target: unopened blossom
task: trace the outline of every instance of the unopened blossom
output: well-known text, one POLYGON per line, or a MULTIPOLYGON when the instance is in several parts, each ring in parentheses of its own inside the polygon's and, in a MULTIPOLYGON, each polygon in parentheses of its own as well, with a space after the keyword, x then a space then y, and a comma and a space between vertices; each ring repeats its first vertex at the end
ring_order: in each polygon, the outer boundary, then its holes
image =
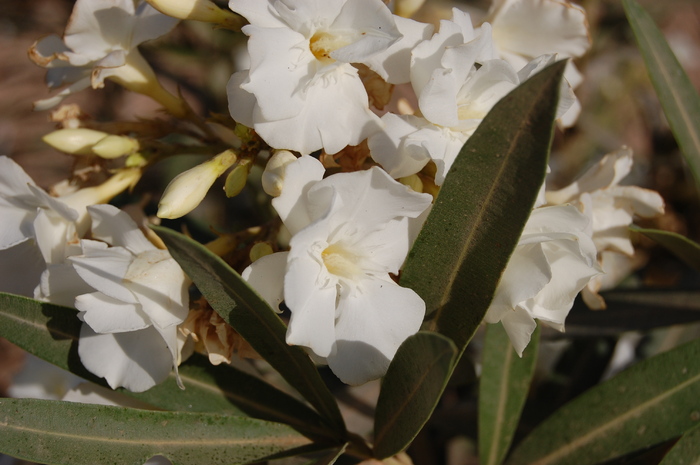
MULTIPOLYGON (((478 31, 474 30, 469 15, 454 8, 452 20, 441 20, 439 31, 430 39, 422 42, 412 50, 411 83, 416 94, 421 116, 387 113, 382 118, 386 126, 385 130, 370 136, 368 143, 373 158, 378 162, 396 179, 418 173, 431 159, 437 165, 436 184, 440 185, 465 142, 475 131, 485 116, 497 102, 520 84, 556 60, 553 54, 539 57, 517 71, 507 62, 497 57, 491 37, 488 23, 483 24, 478 31)), ((563 114, 572 102, 567 84, 563 83, 558 114, 563 114)))
POLYGON ((106 379, 111 388, 124 387, 135 392, 144 391, 165 380, 178 363, 177 325, 184 321, 188 312, 188 279, 167 250, 161 250, 152 245, 127 214, 110 205, 96 205, 88 208, 92 221, 92 240, 80 240, 80 250, 63 264, 51 267, 44 273, 37 297, 56 303, 75 306, 83 323, 78 348, 82 364, 91 372, 106 379))
POLYGON ((254 129, 272 148, 293 150, 307 154, 322 148, 329 153, 335 153, 348 145, 357 145, 368 136, 382 128, 381 120, 370 110, 367 93, 353 63, 364 63, 388 80, 408 80, 408 51, 411 45, 421 39, 429 27, 401 18, 398 24, 382 0, 230 0, 229 7, 251 22, 241 30, 248 36, 248 49, 251 60, 249 69, 233 74, 227 86, 230 113, 236 121, 254 129), (407 41, 400 41, 407 34, 407 41))
MULTIPOLYGON (((494 43, 499 57, 505 59, 516 69, 520 69, 530 61, 542 55, 557 54, 557 59, 576 58, 583 56, 590 47, 591 43, 585 9, 567 0, 494 0, 486 20, 491 26, 494 43)), ((576 121, 581 108, 579 103, 576 99, 569 110, 560 116, 560 122, 565 127, 572 126, 576 121)), ((581 74, 570 59, 563 77, 575 89, 582 81, 581 74)))
POLYGON ((51 196, 35 184, 19 165, 6 156, 0 156, 0 258, 0 290, 25 295, 32 295, 34 287, 38 284, 39 277, 48 264, 63 262, 67 254, 67 247, 83 236, 90 224, 86 209, 88 205, 105 202, 129 187, 140 175, 137 170, 125 170, 115 175, 99 186, 80 189, 68 195, 57 198, 51 196), (17 273, 18 268, 22 269, 24 273, 17 273))
POLYGON ((572 205, 534 208, 525 226, 518 243, 504 271, 484 320, 489 323, 502 323, 516 352, 520 355, 528 344, 537 324, 536 319, 560 331, 564 331, 564 323, 576 296, 601 270, 596 260, 596 249, 590 236, 590 220, 572 205))
POLYGON ((324 168, 316 159, 305 156, 286 166, 282 194, 273 200, 273 205, 292 235, 289 252, 281 252, 262 257, 244 271, 243 275, 275 309, 282 299, 292 312, 286 338, 289 344, 303 346, 328 363, 333 372, 344 382, 355 385, 383 376, 399 345, 419 328, 425 314, 425 304, 414 291, 401 287, 392 280, 390 274, 396 274, 403 263, 414 238, 413 222, 430 206, 430 195, 416 193, 392 179, 382 170, 376 167, 366 171, 335 174, 323 179, 324 168))
POLYGON ((167 186, 159 203, 157 215, 160 218, 166 218, 170 219, 179 218, 190 212, 200 204, 216 180, 220 176, 237 161, 238 157, 235 152, 228 150, 192 168, 177 175, 167 186))
POLYGON ((615 286, 635 268, 636 262, 633 258, 635 253, 630 237, 629 227, 634 221, 635 217, 652 218, 664 213, 664 201, 657 192, 636 186, 619 185, 621 181, 630 174, 633 164, 633 154, 631 149, 625 147, 604 157, 580 178, 570 185, 560 190, 546 192, 546 202, 554 205, 568 203, 575 205, 592 217, 593 240, 597 248, 599 260, 609 276, 602 277, 592 281, 582 295, 587 304, 592 308, 605 308, 604 302, 598 291, 609 289, 615 286))
POLYGON ((177 24, 177 20, 160 13, 143 0, 77 0, 63 36, 50 35, 36 42, 29 50, 29 56, 37 64, 48 69, 46 80, 49 88, 66 87, 53 97, 35 102, 35 109, 42 110, 55 106, 69 95, 89 87, 103 88, 105 79, 110 79, 131 90, 150 96, 176 116, 184 116, 185 110, 183 102, 165 90, 158 82, 153 70, 137 49, 141 43, 164 35, 177 24))

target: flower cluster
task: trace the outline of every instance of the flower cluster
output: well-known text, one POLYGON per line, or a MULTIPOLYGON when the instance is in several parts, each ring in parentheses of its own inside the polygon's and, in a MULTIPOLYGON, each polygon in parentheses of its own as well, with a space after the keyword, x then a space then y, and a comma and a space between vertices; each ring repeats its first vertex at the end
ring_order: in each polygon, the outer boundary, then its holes
MULTIPOLYGON (((230 0, 228 12, 205 0, 78 0, 64 35, 44 37, 30 48, 30 58, 47 69, 48 87, 67 86, 55 96, 36 103, 36 109, 47 109, 81 88, 102 88, 106 79, 155 99, 178 121, 170 127, 186 137, 167 139, 161 131, 168 122, 153 124, 161 130, 150 133, 143 121, 110 133, 99 125, 55 131, 44 140, 65 152, 83 157, 102 178, 88 182, 76 174, 64 195, 42 191, 11 158, 0 157, 0 207, 4 220, 0 236, 0 289, 76 308, 83 323, 78 352, 85 367, 114 387, 143 391, 163 381, 194 348, 206 351, 214 364, 231 362, 234 331, 203 302, 189 304, 188 277, 159 241, 143 231, 122 209, 104 204, 139 181, 144 171, 163 159, 190 150, 210 155, 206 161, 174 177, 159 200, 157 217, 170 219, 185 216, 199 205, 220 176, 230 170, 224 192, 237 196, 246 182, 263 188, 255 200, 267 216, 270 202, 276 218, 264 225, 217 239, 208 247, 229 261, 288 323, 286 343, 305 348, 315 361, 326 364, 345 383, 357 385, 383 376, 402 342, 421 328, 426 310, 422 296, 400 285, 401 268, 459 151, 500 99, 554 61, 583 56, 590 44, 584 10, 563 0, 495 0, 483 23, 474 23, 470 15, 456 8, 435 26, 395 14, 382 0, 230 0), (239 29, 246 38, 249 65, 231 75, 226 88, 231 119, 201 120, 186 104, 161 86, 137 46, 171 31, 179 19, 206 21, 235 30, 242 16, 249 23, 239 29), (171 140, 198 140, 186 147, 171 140), (22 277, 13 272, 20 262, 25 271, 22 277), (240 250, 252 251, 241 260, 240 250)), ((663 201, 655 192, 618 184, 631 169, 632 153, 624 150, 606 157, 573 185, 557 191, 543 189, 499 283, 484 321, 503 324, 518 355, 525 349, 539 320, 563 332, 566 317, 580 291, 591 306, 603 307, 598 291, 615 285, 620 275, 630 272, 633 249, 627 230, 635 216, 650 217, 663 212, 663 201), (629 259, 624 266, 610 254, 629 259)), ((563 127, 574 125, 580 106, 573 91, 582 78, 571 61, 559 90, 558 122, 563 127)))

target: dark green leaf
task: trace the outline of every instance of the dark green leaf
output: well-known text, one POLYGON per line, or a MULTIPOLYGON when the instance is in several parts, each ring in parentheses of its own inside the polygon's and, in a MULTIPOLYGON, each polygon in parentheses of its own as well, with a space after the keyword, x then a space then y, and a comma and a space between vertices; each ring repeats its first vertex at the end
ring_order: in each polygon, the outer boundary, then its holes
POLYGON ((674 135, 685 156, 695 179, 696 185, 700 187, 700 97, 673 53, 660 30, 656 26, 646 11, 634 0, 623 0, 623 5, 646 65, 647 70, 674 135))
POLYGON ((551 143, 559 89, 565 62, 559 62, 532 77, 496 104, 464 146, 449 172, 428 218, 409 255, 401 279, 402 285, 413 289, 425 300, 428 312, 434 312, 431 328, 451 338, 462 351, 479 325, 490 303, 497 284, 529 216, 544 178, 551 143))
POLYGON ((287 345, 285 341, 286 328, 284 324, 264 300, 230 267, 219 257, 209 251, 202 245, 173 230, 161 227, 154 227, 175 259, 206 298, 211 307, 226 321, 274 368, 281 374, 283 378, 313 405, 330 426, 330 434, 335 433, 339 438, 345 435, 345 426, 336 401, 325 385, 314 365, 302 348, 287 345))
MULTIPOLYGON (((700 465, 700 422, 696 426, 686 432, 662 460, 659 465, 700 465)), ((700 416, 700 412, 696 413, 700 416)))
POLYGON ((700 339, 641 362, 606 382, 591 389, 557 411, 534 430, 517 448, 507 462, 512 465, 531 464, 545 465, 554 464, 586 465, 598 463, 678 436, 700 422, 700 339))
POLYGON ((648 237, 664 247, 689 266, 700 272, 700 245, 693 241, 679 234, 667 231, 641 228, 633 225, 629 227, 631 230, 642 234, 648 237))
POLYGON ((177 465, 227 464, 252 462, 273 454, 308 444, 309 440, 288 426, 249 418, 221 414, 151 411, 108 406, 28 399, 1 399, 0 404, 0 451, 9 455, 41 463, 74 465, 106 463, 141 465, 153 455, 163 455, 177 465))
POLYGON ((385 375, 377 404, 375 419, 375 440, 374 455, 380 459, 390 457, 400 452, 410 444, 431 415, 448 380, 457 358, 458 351, 450 339, 436 333, 420 332, 409 338, 400 346, 385 375))
POLYGON ((479 456, 481 465, 497 465, 502 463, 511 444, 529 389, 535 366, 539 341, 539 325, 521 358, 516 353, 505 330, 501 324, 491 324, 487 326, 482 359, 482 371, 480 379, 478 416, 479 420, 479 456))
MULTIPOLYGON (((310 435, 319 435, 325 433, 320 416, 297 400, 257 378, 227 365, 213 367, 203 356, 195 355, 179 368, 185 391, 178 389, 173 373, 167 381, 143 393, 135 393, 122 389, 118 391, 159 408, 170 410, 242 413, 268 420, 291 424, 310 435)), ((8 294, 0 294, 0 335, 32 354, 62 368, 103 386, 107 386, 104 380, 89 373, 81 364, 77 349, 81 323, 75 310, 8 294)))

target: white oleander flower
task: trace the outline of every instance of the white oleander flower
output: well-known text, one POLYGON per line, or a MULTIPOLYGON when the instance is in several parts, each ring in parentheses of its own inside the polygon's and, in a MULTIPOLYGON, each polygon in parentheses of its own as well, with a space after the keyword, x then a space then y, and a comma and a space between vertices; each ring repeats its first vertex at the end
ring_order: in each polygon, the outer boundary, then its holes
MULTIPOLYGON (((418 172, 432 159, 437 167, 435 182, 440 185, 465 142, 474 132, 485 116, 498 101, 520 84, 556 60, 553 55, 542 56, 530 62, 517 72, 508 62, 497 58, 490 34, 490 27, 486 22, 477 32, 473 28, 469 15, 453 8, 453 19, 441 21, 439 31, 430 39, 422 42, 413 49, 411 65, 411 82, 417 97, 421 116, 385 114, 382 118, 386 126, 385 130, 370 136, 368 142, 373 159, 379 163, 395 178, 405 177, 418 172)), ((563 114, 573 101, 567 84, 562 83, 558 114, 563 114)))
POLYGON ((521 356, 536 326, 535 318, 560 331, 564 331, 564 323, 576 296, 592 278, 600 274, 601 270, 596 260, 596 250, 590 235, 589 218, 570 205, 534 208, 525 226, 519 241, 504 271, 484 320, 489 323, 502 323, 516 352, 521 356))
MULTIPOLYGON (((507 61, 516 69, 520 69, 530 61, 542 55, 556 54, 558 59, 582 57, 590 47, 591 43, 585 9, 566 0, 494 0, 486 20, 491 26, 494 43, 499 56, 507 61)), ((570 127, 575 123, 581 110, 580 103, 576 99, 569 110, 560 117, 561 126, 570 127)), ((583 81, 581 74, 570 59, 563 76, 574 89, 583 81)))
POLYGON ((430 27, 402 18, 397 22, 384 3, 379 0, 230 0, 229 7, 251 22, 241 30, 249 36, 248 49, 251 58, 250 69, 233 74, 228 84, 229 108, 234 120, 254 129, 273 148, 294 150, 307 154, 322 148, 328 153, 335 153, 348 145, 357 145, 368 136, 382 128, 381 120, 369 109, 368 96, 356 69, 350 63, 364 63, 390 81, 408 81, 408 49, 430 32, 430 27))
POLYGON ((165 380, 173 368, 177 369, 178 356, 177 325, 184 321, 188 313, 188 278, 167 250, 158 249, 150 242, 126 213, 110 205, 97 205, 88 207, 92 220, 92 237, 97 240, 81 240, 79 249, 62 264, 51 266, 43 275, 35 297, 59 304, 74 306, 83 322, 78 349, 82 363, 90 372, 105 379, 112 388, 122 386, 134 392, 144 391, 165 380))
POLYGON ((273 200, 273 205, 292 235, 289 252, 282 252, 262 257, 245 270, 243 275, 275 309, 283 299, 291 312, 287 336, 287 343, 308 348, 315 356, 325 360, 336 375, 346 383, 356 385, 383 376, 399 345, 419 328, 425 314, 425 304, 414 291, 401 287, 392 280, 390 274, 397 274, 408 252, 416 233, 413 223, 430 206, 431 196, 414 192, 390 178, 384 171, 376 167, 366 171, 334 174, 323 180, 324 168, 316 159, 305 156, 286 166, 282 194, 273 200))
POLYGON ((598 309, 606 307, 603 299, 598 295, 599 291, 613 288, 635 268, 634 256, 635 252, 630 237, 629 226, 633 223, 635 216, 649 219, 664 213, 664 201, 657 192, 635 186, 623 186, 619 184, 631 171, 633 164, 633 154, 631 149, 625 147, 617 151, 607 155, 571 185, 559 190, 546 192, 546 201, 553 205, 571 203, 592 217, 592 237, 598 251, 599 261, 609 276, 601 277, 592 281, 582 294, 589 307, 598 309), (611 253, 619 255, 614 257, 611 253))
POLYGON ((29 56, 37 64, 48 69, 46 80, 50 89, 68 85, 53 97, 35 102, 35 109, 42 110, 55 106, 69 95, 89 87, 100 88, 104 86, 104 80, 108 78, 131 90, 148 95, 160 103, 176 116, 185 115, 185 108, 181 100, 166 91, 158 82, 153 71, 136 47, 144 42, 164 35, 176 25, 178 20, 162 14, 143 0, 77 0, 63 36, 50 35, 39 40, 29 49, 29 56))
POLYGON ((65 196, 57 198, 51 196, 35 184, 19 165, 6 156, 0 156, 0 215, 3 219, 0 223, 0 290, 30 296, 38 283, 39 277, 47 265, 62 262, 67 255, 67 247, 82 237, 88 228, 89 220, 86 207, 92 204, 105 202, 121 192, 138 179, 139 173, 134 170, 126 170, 114 176, 101 185, 82 189, 65 196), (22 269, 23 273, 17 273, 18 267, 22 269))

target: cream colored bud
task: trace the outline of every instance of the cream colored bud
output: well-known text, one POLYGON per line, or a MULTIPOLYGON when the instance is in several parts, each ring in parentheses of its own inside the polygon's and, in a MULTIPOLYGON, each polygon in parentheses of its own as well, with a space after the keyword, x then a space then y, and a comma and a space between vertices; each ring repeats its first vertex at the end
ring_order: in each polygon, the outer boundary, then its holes
POLYGON ((227 176, 224 188, 227 197, 230 198, 238 195, 242 191, 246 184, 251 165, 250 160, 242 160, 227 176))
POLYGON ((154 8, 164 14, 175 18, 213 23, 232 28, 240 28, 242 24, 241 18, 230 11, 225 10, 220 8, 210 0, 147 0, 154 8))
POLYGON ((398 181, 402 184, 406 185, 414 191, 419 193, 423 193, 423 183, 418 175, 412 173, 412 175, 405 177, 399 179, 398 181))
POLYGON ((122 156, 129 155, 139 149, 139 142, 135 139, 127 136, 117 135, 108 135, 95 144, 92 148, 93 153, 103 158, 108 159, 118 158, 122 156))
POLYGON ((109 135, 109 134, 99 131, 83 128, 77 128, 75 129, 62 129, 54 131, 46 135, 42 139, 43 141, 54 148, 63 152, 78 155, 89 155, 93 154, 92 147, 97 143, 109 135))
POLYGON ((263 190, 268 194, 274 197, 280 196, 283 187, 284 175, 287 165, 297 159, 290 151, 284 150, 280 150, 275 152, 269 160, 263 173, 261 181, 262 181, 263 190))
POLYGON ((181 217, 190 212, 199 205, 217 178, 237 161, 237 156, 233 151, 228 150, 205 162, 176 176, 167 186, 159 204, 157 216, 161 218, 173 219, 181 217))
POLYGON ((254 262, 261 258, 265 256, 270 255, 274 252, 270 244, 266 242, 259 242, 254 245, 251 249, 249 255, 251 262, 254 262))

